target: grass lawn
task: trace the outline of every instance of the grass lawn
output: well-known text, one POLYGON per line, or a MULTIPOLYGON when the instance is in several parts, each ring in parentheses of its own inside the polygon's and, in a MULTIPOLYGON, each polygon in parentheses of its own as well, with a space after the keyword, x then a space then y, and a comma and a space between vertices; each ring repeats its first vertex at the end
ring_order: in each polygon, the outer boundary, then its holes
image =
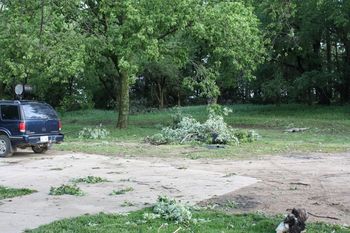
MULTIPOLYGON (((115 129, 117 113, 113 111, 92 110, 69 112, 62 115, 64 132, 66 136, 66 142, 61 145, 56 146, 56 149, 115 155, 144 156, 165 156, 174 155, 193 158, 206 157, 235 157, 239 158, 259 155, 300 152, 342 152, 350 150, 350 106, 322 106, 288 105, 277 106, 271 105, 235 105, 229 106, 234 112, 225 118, 227 122, 235 128, 256 130, 262 137, 260 141, 256 142, 227 147, 225 149, 215 150, 208 149, 205 145, 178 145, 152 146, 143 144, 143 139, 160 131, 162 127, 171 124, 172 116, 177 110, 173 109, 167 109, 150 113, 131 115, 128 129, 115 129), (78 132, 84 127, 93 127, 101 124, 112 132, 107 140, 84 140, 78 139, 78 132), (287 133, 283 130, 293 127, 305 127, 310 129, 299 133, 287 133)), ((181 107, 182 113, 190 115, 203 122, 207 117, 206 106, 181 107)))
MULTIPOLYGON (((33 230, 25 231, 28 233, 68 232, 81 233, 97 232, 110 233, 121 233, 126 232, 130 233, 135 232, 135 233, 146 232, 152 233, 156 232, 165 233, 172 233, 178 230, 177 233, 186 232, 197 232, 204 233, 208 232, 247 233, 272 233, 283 218, 271 218, 256 214, 240 215, 230 215, 218 212, 206 211, 199 211, 194 213, 193 217, 199 220, 197 224, 180 225, 160 219, 157 219, 145 221, 143 218, 143 213, 148 210, 133 212, 126 215, 108 215, 103 213, 96 215, 87 215, 75 218, 58 221, 45 225, 33 230)), ((307 224, 307 233, 350 233, 349 228, 343 228, 339 226, 323 224, 307 224)))
POLYGON ((4 187, 5 186, 0 186, 0 200, 8 198, 12 198, 14 197, 26 195, 36 192, 37 191, 23 188, 19 189, 4 187))

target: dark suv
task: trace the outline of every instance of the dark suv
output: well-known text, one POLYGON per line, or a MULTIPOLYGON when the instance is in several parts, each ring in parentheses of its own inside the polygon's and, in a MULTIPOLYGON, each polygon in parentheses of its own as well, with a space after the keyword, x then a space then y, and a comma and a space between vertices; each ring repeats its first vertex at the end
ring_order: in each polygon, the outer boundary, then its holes
POLYGON ((35 153, 42 153, 46 152, 52 143, 59 143, 63 141, 64 135, 60 132, 62 125, 54 109, 49 105, 45 103, 32 101, 8 101, 0 100, 0 157, 4 157, 11 156, 14 151, 18 148, 25 149, 23 148, 31 147, 35 153))

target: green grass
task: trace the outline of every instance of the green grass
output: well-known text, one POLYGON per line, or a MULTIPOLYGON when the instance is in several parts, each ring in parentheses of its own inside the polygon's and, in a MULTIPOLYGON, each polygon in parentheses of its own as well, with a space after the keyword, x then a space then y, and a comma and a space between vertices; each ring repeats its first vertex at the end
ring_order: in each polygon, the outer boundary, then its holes
POLYGON ((8 198, 11 198, 19 196, 27 195, 31 194, 35 192, 37 192, 38 191, 24 188, 16 189, 18 188, 12 188, 1 186, 0 187, 0 200, 8 198))
MULTIPOLYGON (((216 232, 235 233, 272 233, 283 218, 272 218, 257 214, 237 215, 229 215, 221 212, 205 211, 199 211, 194 213, 193 217, 199 220, 197 224, 180 225, 160 219, 149 220, 145 221, 142 214, 149 210, 143 210, 141 211, 133 212, 126 215, 109 215, 101 213, 97 215, 86 215, 79 217, 58 221, 45 225, 33 230, 26 230, 27 233, 69 232, 80 233, 98 232, 109 233, 130 233, 147 232, 152 233, 156 232, 165 233, 172 233, 181 228, 178 232, 189 232, 212 233, 216 232)), ((307 224, 307 233, 350 233, 350 230, 339 226, 331 225, 320 223, 315 223, 311 224, 307 224)))
MULTIPOLYGON (((177 111, 173 108, 146 114, 131 115, 128 129, 115 129, 116 118, 117 114, 113 111, 91 110, 64 113, 62 117, 64 130, 66 137, 66 142, 55 147, 59 150, 64 150, 113 155, 144 156, 180 156, 192 158, 209 157, 221 158, 232 157, 240 158, 259 155, 302 152, 342 152, 350 150, 350 106, 322 106, 288 105, 277 106, 269 105, 234 105, 229 107, 234 112, 224 119, 235 128, 244 129, 254 129, 263 137, 258 142, 242 144, 238 146, 232 146, 217 150, 208 149, 205 145, 179 145, 151 146, 143 143, 143 139, 160 131, 162 127, 169 125, 172 120, 172 115, 177 111), (106 140, 84 140, 78 139, 78 132, 84 127, 93 127, 101 123, 112 132, 106 140), (283 130, 293 127, 306 127, 311 129, 304 132, 296 133, 287 133, 283 130)), ((181 107, 182 112, 193 116, 200 121, 206 120, 207 115, 206 106, 181 107)))

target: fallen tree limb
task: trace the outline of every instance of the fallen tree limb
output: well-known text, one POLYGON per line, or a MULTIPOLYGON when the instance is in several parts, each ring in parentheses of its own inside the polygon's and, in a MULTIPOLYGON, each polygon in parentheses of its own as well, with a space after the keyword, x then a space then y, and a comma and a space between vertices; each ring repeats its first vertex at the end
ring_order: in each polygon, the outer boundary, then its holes
POLYGON ((181 144, 187 140, 188 138, 193 136, 197 134, 193 133, 191 134, 189 134, 184 137, 181 141, 180 144, 181 144))
MULTIPOLYGON (((341 220, 338 218, 330 216, 327 216, 317 215, 310 212, 307 212, 307 214, 309 214, 311 216, 318 218, 330 219, 335 220, 341 220)), ((286 209, 286 211, 290 211, 293 209, 286 209)))
POLYGON ((302 132, 307 130, 310 128, 289 128, 291 129, 286 129, 285 132, 289 132, 293 133, 296 132, 302 132))
POLYGON ((327 219, 338 220, 338 221, 341 219, 334 217, 330 216, 326 216, 318 215, 308 212, 307 212, 309 215, 317 218, 322 218, 327 219))
POLYGON ((299 182, 292 182, 289 184, 294 185, 299 185, 306 186, 310 186, 310 184, 299 182))
POLYGON ((182 228, 180 226, 176 231, 172 232, 175 233, 179 232, 182 228))

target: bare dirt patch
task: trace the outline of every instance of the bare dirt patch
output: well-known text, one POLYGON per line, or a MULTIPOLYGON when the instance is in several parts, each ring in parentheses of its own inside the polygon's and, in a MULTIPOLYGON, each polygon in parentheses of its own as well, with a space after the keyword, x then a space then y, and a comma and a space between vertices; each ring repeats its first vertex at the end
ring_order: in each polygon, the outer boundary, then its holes
MULTIPOLYGON (((230 173, 258 178, 260 182, 245 188, 202 202, 202 205, 218 206, 217 207, 233 213, 240 213, 261 211, 272 215, 285 213, 287 208, 300 207, 305 208, 312 213, 318 215, 338 218, 340 220, 335 220, 327 218, 320 218, 310 217, 310 221, 321 221, 340 224, 350 225, 350 154, 345 153, 341 154, 327 154, 297 155, 266 157, 260 160, 240 161, 213 161, 209 162, 210 170, 223 170, 230 173), (226 203, 237 203, 234 205, 229 205, 226 203)), ((208 161, 204 162, 197 162, 197 166, 208 166, 208 161)))

